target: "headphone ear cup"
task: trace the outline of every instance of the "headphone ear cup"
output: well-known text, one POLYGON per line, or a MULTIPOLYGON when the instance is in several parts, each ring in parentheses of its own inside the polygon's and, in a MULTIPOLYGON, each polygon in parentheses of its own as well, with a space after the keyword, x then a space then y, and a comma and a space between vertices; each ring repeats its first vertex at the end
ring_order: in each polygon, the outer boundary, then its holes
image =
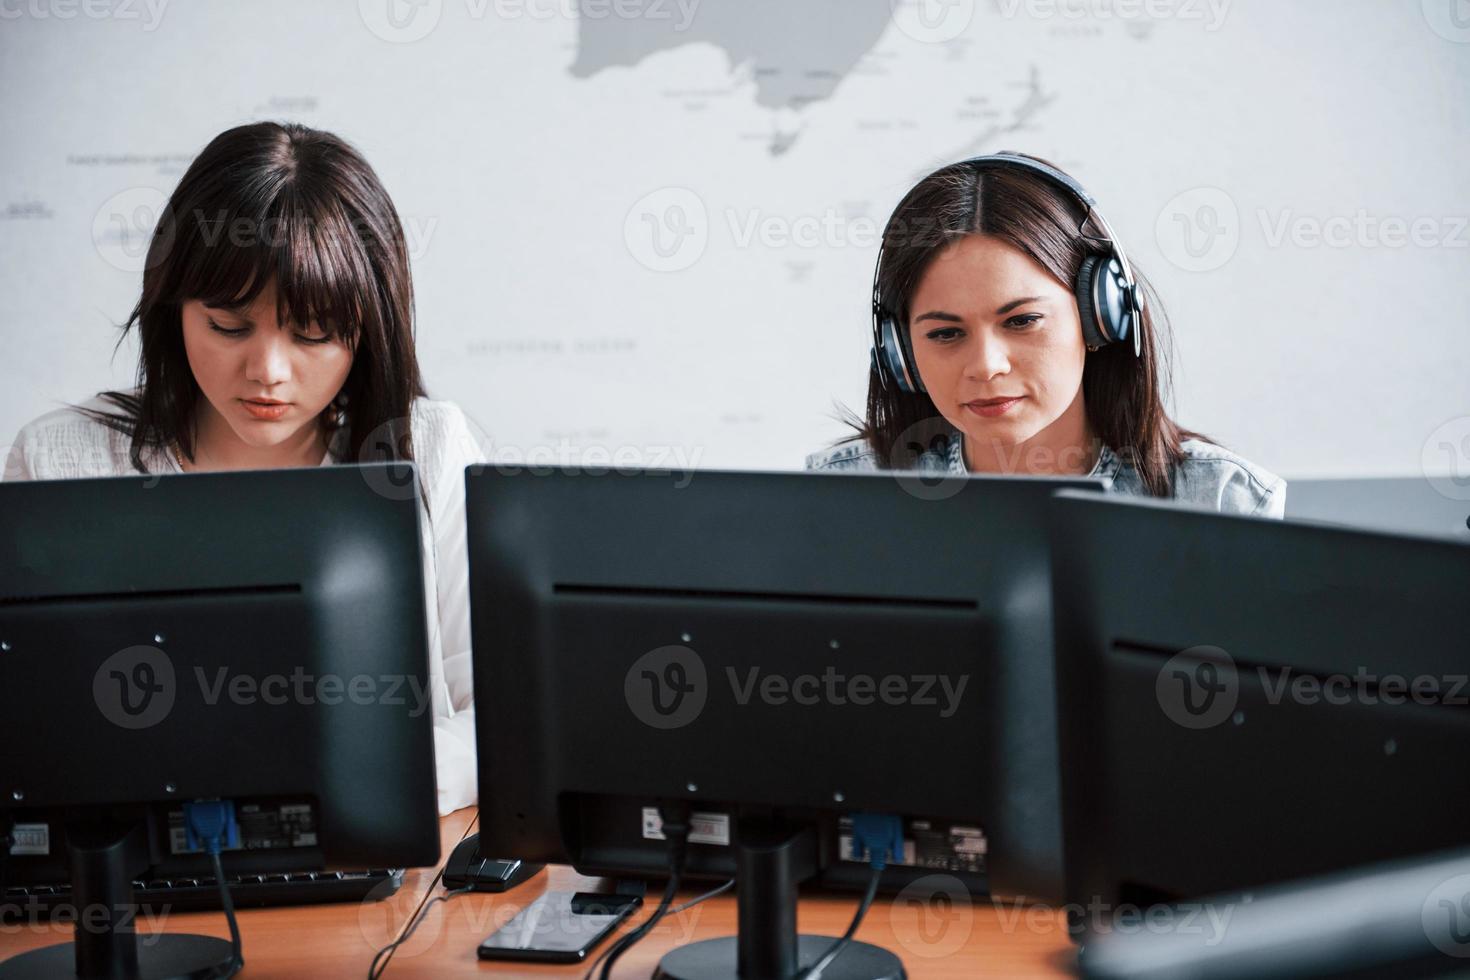
POLYGON ((911 394, 925 390, 911 365, 906 347, 902 344, 897 321, 886 313, 881 315, 879 332, 880 337, 879 355, 889 376, 896 384, 900 391, 911 394))
POLYGON ((1098 348, 1110 344, 1114 338, 1107 330, 1108 324, 1100 320, 1094 298, 1097 277, 1106 257, 1099 255, 1088 255, 1083 259, 1074 284, 1074 292, 1078 308, 1084 340, 1088 347, 1098 348))

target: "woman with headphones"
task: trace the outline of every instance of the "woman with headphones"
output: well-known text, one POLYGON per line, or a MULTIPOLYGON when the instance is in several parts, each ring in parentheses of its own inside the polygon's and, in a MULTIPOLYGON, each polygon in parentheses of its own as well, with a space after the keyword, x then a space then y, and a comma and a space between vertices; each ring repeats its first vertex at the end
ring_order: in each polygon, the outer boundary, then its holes
POLYGON ((137 329, 140 349, 136 388, 49 413, 23 427, 6 462, 4 479, 54 479, 313 466, 343 462, 413 460, 419 473, 439 807, 445 813, 475 802, 477 788, 463 469, 485 459, 459 407, 426 398, 415 350, 412 291, 406 242, 397 212, 373 170, 355 149, 332 134, 297 125, 266 122, 233 128, 215 137, 188 168, 168 202, 150 241, 139 300, 123 330, 137 329))
POLYGON ((854 423, 861 435, 808 458, 807 467, 822 470, 929 470, 1017 475, 1090 475, 1110 477, 1113 491, 1170 498, 1224 512, 1282 517, 1286 490, 1285 481, 1176 424, 1165 411, 1167 322, 1143 296, 1144 286, 1090 196, 1071 177, 1038 158, 1005 152, 948 165, 924 178, 901 201, 885 228, 873 289, 873 345, 866 418, 854 423))

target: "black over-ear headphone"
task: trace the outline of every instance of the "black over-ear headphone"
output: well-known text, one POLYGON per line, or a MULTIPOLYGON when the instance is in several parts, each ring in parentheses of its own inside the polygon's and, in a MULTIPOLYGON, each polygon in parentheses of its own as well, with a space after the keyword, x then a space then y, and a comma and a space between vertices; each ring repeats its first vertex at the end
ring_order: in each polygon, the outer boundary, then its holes
MULTIPOLYGON (((1008 151, 962 161, 960 165, 997 168, 1008 167, 1039 174, 1072 193, 1088 210, 1081 223, 1094 216, 1104 232, 1109 252, 1089 255, 1083 260, 1073 285, 1086 344, 1090 350, 1131 339, 1136 357, 1141 354, 1143 297, 1127 259, 1110 226, 1096 208, 1094 199, 1068 174, 1032 158, 1008 151)), ((874 276, 872 306, 873 347, 870 356, 884 385, 894 384, 905 393, 926 392, 912 357, 907 329, 883 303, 880 288, 883 248, 889 234, 886 227, 874 276)))

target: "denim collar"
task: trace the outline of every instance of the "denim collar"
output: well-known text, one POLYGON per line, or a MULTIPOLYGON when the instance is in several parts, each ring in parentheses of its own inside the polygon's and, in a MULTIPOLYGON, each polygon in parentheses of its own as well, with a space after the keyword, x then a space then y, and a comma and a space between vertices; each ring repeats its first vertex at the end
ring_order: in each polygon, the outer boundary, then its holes
MULTIPOLYGON (((1110 447, 1103 445, 1100 449, 1098 459, 1087 477, 1104 477, 1111 481, 1116 479, 1122 467, 1121 460, 1110 447)), ((947 470, 952 473, 964 474, 969 472, 964 460, 963 449, 963 438, 958 432, 950 433, 946 454, 947 470)))

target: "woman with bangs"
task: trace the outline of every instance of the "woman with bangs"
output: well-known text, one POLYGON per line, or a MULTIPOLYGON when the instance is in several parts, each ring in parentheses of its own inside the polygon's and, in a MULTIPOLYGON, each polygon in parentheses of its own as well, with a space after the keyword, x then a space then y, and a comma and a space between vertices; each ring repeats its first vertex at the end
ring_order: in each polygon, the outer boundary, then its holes
POLYGON ((443 814, 475 802, 477 781, 472 693, 463 469, 485 459, 462 412, 451 403, 427 399, 415 352, 412 291, 405 238, 395 207, 365 159, 337 136, 298 125, 258 122, 217 135, 190 166, 172 195, 149 246, 140 299, 122 330, 137 329, 140 347, 136 389, 103 393, 87 402, 47 414, 23 427, 6 462, 5 479, 53 479, 296 467, 390 460, 414 461, 419 472, 430 644, 439 808, 443 814))

